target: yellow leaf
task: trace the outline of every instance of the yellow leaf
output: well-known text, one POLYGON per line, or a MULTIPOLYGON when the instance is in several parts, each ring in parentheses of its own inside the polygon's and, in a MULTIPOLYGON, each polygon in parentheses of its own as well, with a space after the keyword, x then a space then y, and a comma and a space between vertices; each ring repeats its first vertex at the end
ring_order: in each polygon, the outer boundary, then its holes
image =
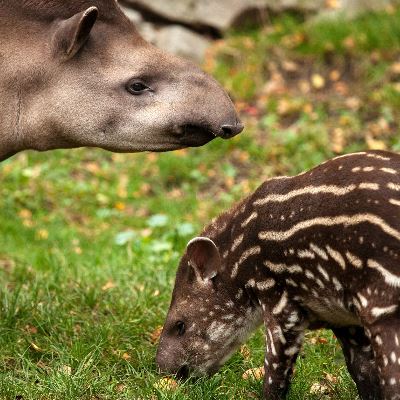
POLYGON ((386 150, 387 148, 387 147, 384 141, 373 139, 372 136, 368 135, 366 137, 366 142, 368 149, 373 150, 386 150))
POLYGON ((241 377, 245 380, 252 379, 259 380, 263 378, 265 374, 265 372, 264 367, 260 367, 258 368, 254 368, 246 370, 241 377))
POLYGON ((149 338, 151 343, 154 344, 158 343, 159 339, 160 338, 163 327, 161 326, 157 326, 155 330, 150 334, 150 338, 149 338))
POLYGON ((40 239, 44 240, 48 239, 49 235, 48 231, 45 229, 39 229, 37 232, 37 237, 40 239))
POLYGON ((168 377, 164 377, 154 384, 154 387, 162 391, 173 391, 177 389, 178 387, 178 383, 172 378, 168 377))
POLYGON ((43 350, 37 345, 33 342, 30 342, 31 347, 36 351, 38 352, 42 352, 43 350))
POLYGON ((113 281, 109 280, 106 284, 102 286, 102 290, 105 291, 113 288, 117 286, 116 285, 113 281))
POLYGON ((323 77, 319 74, 313 74, 311 78, 311 82, 313 87, 317 89, 322 89, 325 85, 325 81, 324 77, 323 77))

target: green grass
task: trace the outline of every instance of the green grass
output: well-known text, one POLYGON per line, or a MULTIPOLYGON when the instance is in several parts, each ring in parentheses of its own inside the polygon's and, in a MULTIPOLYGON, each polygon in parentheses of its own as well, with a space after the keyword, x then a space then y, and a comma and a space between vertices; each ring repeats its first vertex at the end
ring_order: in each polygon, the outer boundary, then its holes
MULTIPOLYGON (((262 365, 264 347, 262 330, 256 332, 248 344, 249 354, 237 353, 213 378, 186 382, 174 391, 158 390, 155 385, 159 380, 154 361, 156 345, 152 339, 152 332, 163 323, 167 310, 177 263, 188 239, 213 217, 252 190, 268 177, 279 174, 294 174, 315 165, 339 152, 378 147, 399 150, 400 93, 398 86, 400 78, 392 67, 399 56, 399 31, 383 28, 400 19, 399 11, 363 17, 351 24, 332 23, 326 31, 319 26, 306 25, 292 17, 277 19, 272 26, 243 33, 235 33, 214 51, 206 66, 235 96, 248 130, 231 141, 217 140, 206 147, 165 154, 114 155, 98 150, 56 151, 42 154, 26 152, 0 164, 1 197, 0 205, 0 399, 247 399, 260 397, 262 381, 242 380, 244 370, 262 365), (325 78, 325 86, 318 89, 311 85, 313 73, 325 78), (267 90, 266 83, 280 83, 281 90, 267 90), (293 71, 284 70, 289 61, 299 66, 293 71), (339 71, 339 80, 329 81, 333 70, 339 71), (347 93, 338 90, 338 82, 349 87, 347 93), (375 34, 385 30, 385 43, 375 34), (356 39, 364 31, 366 39, 356 39)), ((346 370, 338 343, 328 331, 307 333, 306 344, 297 364, 289 399, 356 399, 355 388, 346 370), (327 388, 328 394, 309 394, 315 382, 327 388)))

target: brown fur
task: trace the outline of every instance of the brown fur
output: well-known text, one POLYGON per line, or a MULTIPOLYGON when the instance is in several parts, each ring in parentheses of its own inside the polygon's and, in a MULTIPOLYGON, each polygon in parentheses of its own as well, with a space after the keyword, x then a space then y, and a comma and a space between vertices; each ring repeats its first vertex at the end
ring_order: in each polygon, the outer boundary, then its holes
POLYGON ((114 0, 0 0, 0 109, 0 161, 24 149, 44 150, 87 146, 122 152, 149 151, 167 151, 189 146, 201 146, 217 136, 230 137, 242 131, 231 100, 218 83, 193 64, 167 54, 145 42, 114 0), (133 80, 143 82, 149 89, 139 96, 128 93, 126 87, 133 80))
POLYGON ((349 371, 356 383, 362 400, 395 400, 400 398, 400 195, 400 155, 388 152, 372 151, 338 157, 295 177, 283 177, 269 180, 239 204, 219 217, 203 231, 200 237, 190 242, 178 269, 171 305, 160 343, 157 359, 161 369, 178 372, 184 367, 197 373, 213 373, 258 324, 264 322, 266 330, 264 397, 273 400, 285 398, 290 383, 291 373, 302 343, 305 329, 331 328, 341 342, 349 371), (176 327, 177 320, 186 324, 186 335, 177 335, 176 327))

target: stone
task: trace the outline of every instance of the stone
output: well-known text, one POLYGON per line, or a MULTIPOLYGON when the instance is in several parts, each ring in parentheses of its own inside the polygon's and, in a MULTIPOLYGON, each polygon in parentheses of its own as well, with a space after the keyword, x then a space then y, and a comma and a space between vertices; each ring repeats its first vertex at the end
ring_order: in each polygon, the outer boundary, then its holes
POLYGON ((124 0, 124 2, 134 8, 157 15, 167 20, 196 27, 210 27, 220 32, 224 32, 231 27, 235 25, 236 20, 246 13, 259 8, 265 8, 266 4, 266 0, 181 0, 174 1, 158 0, 124 0))
POLYGON ((194 61, 200 63, 204 60, 205 54, 207 49, 210 45, 211 41, 200 35, 178 25, 172 25, 159 29, 155 44, 159 47, 167 51, 172 53, 194 61))

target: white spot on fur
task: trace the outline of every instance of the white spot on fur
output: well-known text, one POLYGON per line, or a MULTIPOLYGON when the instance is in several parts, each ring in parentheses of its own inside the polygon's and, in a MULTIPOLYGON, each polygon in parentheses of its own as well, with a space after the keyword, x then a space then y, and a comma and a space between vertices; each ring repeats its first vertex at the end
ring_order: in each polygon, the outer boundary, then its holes
POLYGON ((310 243, 310 249, 318 255, 318 256, 327 261, 328 260, 328 256, 326 252, 324 250, 313 243, 310 243))
POLYGON ((350 252, 348 250, 345 254, 347 259, 351 265, 355 266, 354 267, 359 269, 362 268, 363 265, 362 260, 350 252))
POLYGON ((336 290, 339 291, 343 289, 342 285, 341 284, 336 277, 334 277, 332 278, 332 282, 334 285, 336 290))
POLYGON ((238 236, 234 241, 231 247, 231 251, 233 252, 242 242, 244 237, 244 234, 242 234, 238 236))
POLYGON ((326 247, 327 251, 332 258, 340 265, 343 270, 345 269, 346 265, 345 261, 342 255, 337 251, 333 249, 329 246, 327 245, 326 247))
POLYGON ((242 228, 248 225, 252 220, 257 218, 258 216, 257 212, 253 212, 246 220, 242 222, 241 226, 242 228))
POLYGON ((275 315, 277 315, 281 313, 287 304, 288 298, 287 293, 288 292, 284 291, 280 299, 274 308, 273 307, 272 313, 275 315))
POLYGON ((397 276, 393 274, 386 269, 379 263, 373 259, 369 259, 367 262, 367 266, 370 268, 377 270, 384 278, 385 282, 394 287, 400 287, 400 277, 397 276))
POLYGON ((395 312, 399 306, 396 304, 388 307, 373 307, 371 311, 372 316, 378 318, 384 315, 391 314, 395 312))

